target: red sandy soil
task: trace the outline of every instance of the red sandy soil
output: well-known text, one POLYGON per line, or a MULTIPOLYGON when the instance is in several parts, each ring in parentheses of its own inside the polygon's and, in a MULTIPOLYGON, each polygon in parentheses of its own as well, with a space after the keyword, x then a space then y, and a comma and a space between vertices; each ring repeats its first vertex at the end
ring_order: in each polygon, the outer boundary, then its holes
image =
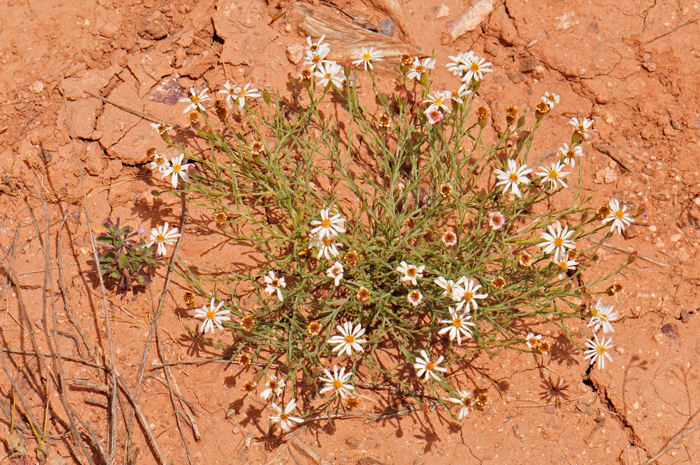
MULTIPOLYGON (((585 148, 583 190, 598 205, 617 197, 633 211, 645 210, 627 237, 615 236, 599 256, 599 273, 613 270, 627 260, 629 249, 641 257, 617 279, 626 289, 608 300, 625 316, 616 326, 613 365, 586 378, 584 356, 563 336, 541 327, 554 346, 543 370, 531 354, 503 353, 494 358, 481 354, 466 373, 471 387, 485 389, 491 400, 486 408, 457 423, 444 411, 418 411, 376 423, 350 419, 304 426, 280 441, 266 441, 268 411, 259 397, 244 397, 241 386, 253 373, 234 364, 174 365, 170 374, 197 412, 198 441, 183 420, 183 429, 194 463, 512 464, 641 464, 665 447, 674 436, 698 423, 700 332, 697 259, 700 221, 700 26, 697 4, 689 0, 501 1, 478 29, 444 45, 445 24, 465 9, 458 0, 402 0, 411 42, 438 57, 437 85, 450 86, 454 80, 443 66, 449 55, 472 50, 495 65, 480 90, 480 98, 492 108, 494 129, 498 129, 505 106, 533 107, 546 90, 562 97, 536 139, 535 154, 555 150, 571 135, 567 120, 578 115, 596 119, 596 132, 585 148), (450 11, 437 19, 442 5, 450 11)), ((193 85, 218 89, 225 80, 283 92, 302 68, 288 61, 287 47, 306 43, 285 14, 273 21, 271 15, 290 2, 221 0, 8 0, 0 6, 0 162, 3 173, 0 200, 0 244, 7 249, 20 227, 14 267, 17 285, 4 287, 0 299, 3 346, 17 350, 33 350, 26 331, 32 329, 43 345, 42 290, 54 298, 60 325, 70 332, 57 278, 58 255, 65 266, 63 281, 75 316, 94 346, 106 347, 103 303, 87 263, 91 256, 79 169, 67 124, 67 109, 85 170, 91 224, 94 228, 110 217, 147 228, 180 221, 181 203, 172 196, 152 196, 162 181, 149 175, 144 156, 148 147, 166 148, 146 120, 85 94, 84 90, 134 109, 188 125, 182 107, 152 100, 159 86, 173 78, 184 90, 193 85), (44 250, 31 219, 33 214, 43 233, 45 215, 38 192, 47 199, 50 214, 52 287, 44 283, 44 250), (21 320, 18 291, 27 309, 30 328, 21 320), (64 214, 67 218, 57 256, 55 240, 64 214)), ((139 401, 158 445, 170 464, 188 463, 162 370, 148 370, 152 364, 212 357, 217 352, 194 342, 181 325, 197 325, 181 300, 185 290, 176 279, 169 289, 158 325, 162 354, 151 344, 139 401)), ((153 314, 149 295, 110 296, 116 367, 132 390, 153 314)), ((179 255, 201 273, 223 272, 235 252, 218 246, 213 219, 194 209, 179 255)), ((8 372, 0 371, 0 435, 8 432, 12 390, 6 373, 14 373, 36 418, 43 418, 42 384, 34 357, 7 353, 8 372)), ((107 437, 106 409, 90 401, 108 398, 94 389, 75 387, 76 376, 103 383, 96 369, 66 362, 67 396, 81 417, 103 439, 107 437)), ((696 431, 673 444, 658 464, 700 464, 700 432, 696 431)), ((378 25, 388 14, 356 0, 342 0, 335 5, 378 25)), ((50 464, 73 463, 66 435, 51 442, 50 464)), ((156 463, 155 452, 147 446, 143 430, 136 425, 131 435, 140 449, 136 463, 156 463)), ((386 407, 385 399, 370 392, 358 410, 370 412, 386 407)), ((79 357, 74 340, 62 338, 62 354, 79 357)), ((573 334, 580 343, 590 336, 584 323, 574 323, 573 334)), ((389 64, 377 71, 387 83, 399 74, 389 64)), ((55 388, 49 396, 58 416, 64 415, 55 388)), ((158 274, 154 291, 163 289, 164 274, 158 274)), ((52 419, 49 433, 66 430, 52 419)), ((394 38, 407 40, 397 27, 394 38)), ((37 442, 29 442, 30 458, 37 442)))

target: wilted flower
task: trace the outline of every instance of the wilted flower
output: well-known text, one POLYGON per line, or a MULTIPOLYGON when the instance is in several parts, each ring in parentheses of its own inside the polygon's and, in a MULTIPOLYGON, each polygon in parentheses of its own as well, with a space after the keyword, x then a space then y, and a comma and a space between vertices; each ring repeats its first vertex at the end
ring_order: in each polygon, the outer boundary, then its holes
POLYGON ((407 297, 407 299, 408 303, 415 307, 415 306, 419 306, 422 302, 422 294, 419 290, 415 289, 411 291, 410 291, 407 297))
POLYGON ((505 222, 505 218, 503 214, 499 211, 493 211, 489 213, 489 225, 492 230, 499 230, 504 226, 505 222))
POLYGON ((442 235, 442 241, 446 246, 451 247, 455 246, 457 242, 457 237, 453 229, 452 228, 448 228, 442 235))

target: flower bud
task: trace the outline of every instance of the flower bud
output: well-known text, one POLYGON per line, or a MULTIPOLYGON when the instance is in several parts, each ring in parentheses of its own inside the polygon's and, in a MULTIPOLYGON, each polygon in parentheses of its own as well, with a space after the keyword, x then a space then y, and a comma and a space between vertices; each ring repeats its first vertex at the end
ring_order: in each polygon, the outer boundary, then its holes
POLYGON ((271 96, 269 91, 266 89, 264 89, 262 97, 266 104, 270 104, 271 100, 271 96))

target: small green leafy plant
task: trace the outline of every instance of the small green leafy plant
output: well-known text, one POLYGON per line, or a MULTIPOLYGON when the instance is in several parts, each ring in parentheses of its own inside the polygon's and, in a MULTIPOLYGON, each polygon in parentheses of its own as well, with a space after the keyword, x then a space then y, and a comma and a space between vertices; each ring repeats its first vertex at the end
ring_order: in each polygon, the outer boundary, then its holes
POLYGON ((125 292, 132 289, 136 286, 145 285, 149 283, 151 277, 160 263, 160 257, 156 254, 156 246, 148 246, 143 238, 137 239, 140 231, 134 231, 134 227, 120 225, 119 218, 115 223, 109 218, 104 225, 105 231, 99 234, 96 239, 100 245, 99 266, 100 272, 109 284, 115 285, 120 292, 125 292))
MULTIPOLYGON (((307 392, 305 417, 339 408, 353 409, 357 388, 388 385, 414 396, 417 401, 460 405, 459 420, 468 414, 470 406, 482 409, 488 397, 478 391, 473 398, 456 375, 480 352, 494 356, 503 348, 546 356, 551 344, 530 328, 552 327, 571 337, 567 319, 584 319, 586 309, 599 318, 618 316, 592 312, 581 300, 605 293, 601 285, 634 261, 597 279, 581 274, 594 264, 597 250, 616 228, 620 232, 633 220, 617 200, 596 211, 582 194, 583 144, 594 121, 572 117, 572 138, 557 151, 538 156, 531 152, 533 137, 560 97, 546 92, 529 115, 512 106, 505 109, 505 125, 496 137, 485 137, 491 109, 477 104, 479 87, 491 64, 471 54, 461 54, 446 66, 462 81, 451 91, 434 90, 431 76, 436 60, 401 57, 402 83, 387 94, 379 89, 370 62, 379 59, 367 50, 352 68, 323 60, 330 48, 310 41, 306 52, 313 67, 302 72, 293 100, 226 83, 214 107, 218 121, 204 107, 207 89, 189 96, 190 122, 209 149, 199 154, 170 140, 165 126, 157 127, 164 141, 181 153, 170 161, 155 158, 153 165, 163 177, 170 175, 174 193, 210 211, 222 234, 234 244, 249 248, 259 267, 231 263, 229 272, 203 277, 182 266, 181 276, 212 301, 193 315, 205 320, 195 336, 230 354, 246 367, 252 362, 264 367, 244 390, 255 393, 255 382, 266 380, 262 398, 274 400, 272 421, 289 430, 297 396, 307 392), (232 341, 224 345, 205 338, 205 332, 230 329, 232 341), (372 104, 358 94, 359 81, 374 92, 372 104), (279 407, 286 384, 292 393, 286 409, 279 407), (238 118, 227 118, 227 104, 241 107, 238 118), (329 391, 333 396, 313 401, 329 391)), ((588 345, 601 356, 610 347, 605 340, 588 345)))

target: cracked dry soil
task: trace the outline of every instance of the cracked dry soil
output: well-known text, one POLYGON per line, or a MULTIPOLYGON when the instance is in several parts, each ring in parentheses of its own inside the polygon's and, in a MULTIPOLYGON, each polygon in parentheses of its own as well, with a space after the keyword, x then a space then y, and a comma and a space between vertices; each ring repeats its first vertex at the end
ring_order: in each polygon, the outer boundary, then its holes
MULTIPOLYGON (((445 64, 449 55, 471 50, 493 62, 495 72, 482 85, 478 98, 492 109, 491 138, 504 127, 503 109, 510 105, 532 108, 546 90, 562 96, 536 141, 535 153, 550 153, 569 137, 568 119, 577 115, 596 119, 595 137, 585 146, 583 187, 600 205, 613 196, 643 214, 625 237, 616 236, 597 258, 601 276, 627 260, 628 251, 636 250, 640 257, 619 280, 626 290, 609 299, 625 317, 616 325, 614 361, 605 371, 589 370, 579 349, 547 326, 535 327, 554 343, 542 369, 531 355, 503 353, 496 357, 478 356, 464 373, 471 386, 488 392, 490 404, 458 424, 442 411, 418 411, 377 422, 342 420, 333 428, 320 424, 303 428, 280 443, 264 441, 267 411, 239 390, 252 374, 228 365, 175 365, 170 372, 195 413, 197 429, 183 428, 194 463, 529 464, 642 464, 682 431, 698 423, 700 332, 697 253, 700 236, 700 25, 697 2, 502 0, 479 28, 450 43, 443 41, 446 23, 466 8, 460 0, 401 0, 411 41, 445 64)), ((287 48, 305 41, 287 15, 277 15, 290 1, 188 0, 8 0, 0 6, 0 146, 3 181, 0 187, 0 243, 5 250, 20 228, 13 264, 17 286, 2 286, 2 343, 8 366, 0 375, 0 434, 7 434, 12 388, 7 374, 12 372, 36 417, 43 415, 42 380, 34 358, 20 353, 31 348, 18 306, 18 292, 23 296, 33 331, 42 333, 43 248, 31 221, 43 224, 45 216, 37 190, 48 200, 52 235, 63 231, 62 247, 52 244, 51 266, 63 260, 65 290, 51 287, 61 323, 67 318, 62 292, 72 301, 72 313, 96 346, 105 341, 99 292, 90 282, 88 228, 81 212, 82 190, 66 119, 70 117, 85 170, 93 226, 110 217, 149 228, 165 221, 176 223, 183 209, 176 199, 151 195, 159 181, 149 176, 144 155, 149 147, 165 148, 146 120, 95 97, 187 125, 176 98, 191 85, 217 88, 227 79, 288 93, 286 83, 302 69, 287 59, 287 48)), ((148 295, 111 298, 116 364, 127 383, 133 385, 152 315, 148 295)), ((164 456, 172 463, 188 463, 162 373, 148 370, 139 394, 144 414, 164 456)), ((181 284, 173 283, 160 320, 162 355, 152 345, 147 364, 195 359, 214 355, 185 336, 181 284)), ((205 273, 215 273, 237 250, 210 247, 209 229, 213 219, 195 216, 179 256, 205 273)), ((81 418, 94 426, 96 436, 107 437, 103 395, 74 381, 84 376, 96 382, 95 373, 78 364, 67 364, 68 395, 81 418)), ((674 445, 657 464, 700 463, 700 433, 696 431, 674 445)), ((340 9, 375 26, 389 17, 369 1, 344 0, 314 6, 340 9)), ((74 463, 65 437, 51 441, 51 464, 74 463)), ((140 464, 157 462, 140 431, 133 433, 140 464)), ((379 398, 361 404, 362 412, 402 407, 400 400, 379 398)), ((74 333, 61 341, 63 353, 82 358, 74 333)), ((392 64, 377 68, 388 93, 397 74, 392 64)), ((451 86, 449 72, 439 66, 435 73, 437 85, 451 86)), ((588 336, 584 323, 571 328, 579 344, 588 336)), ((49 395, 59 417, 64 414, 54 390, 49 395)), ((397 27, 393 37, 408 41, 397 27)))

